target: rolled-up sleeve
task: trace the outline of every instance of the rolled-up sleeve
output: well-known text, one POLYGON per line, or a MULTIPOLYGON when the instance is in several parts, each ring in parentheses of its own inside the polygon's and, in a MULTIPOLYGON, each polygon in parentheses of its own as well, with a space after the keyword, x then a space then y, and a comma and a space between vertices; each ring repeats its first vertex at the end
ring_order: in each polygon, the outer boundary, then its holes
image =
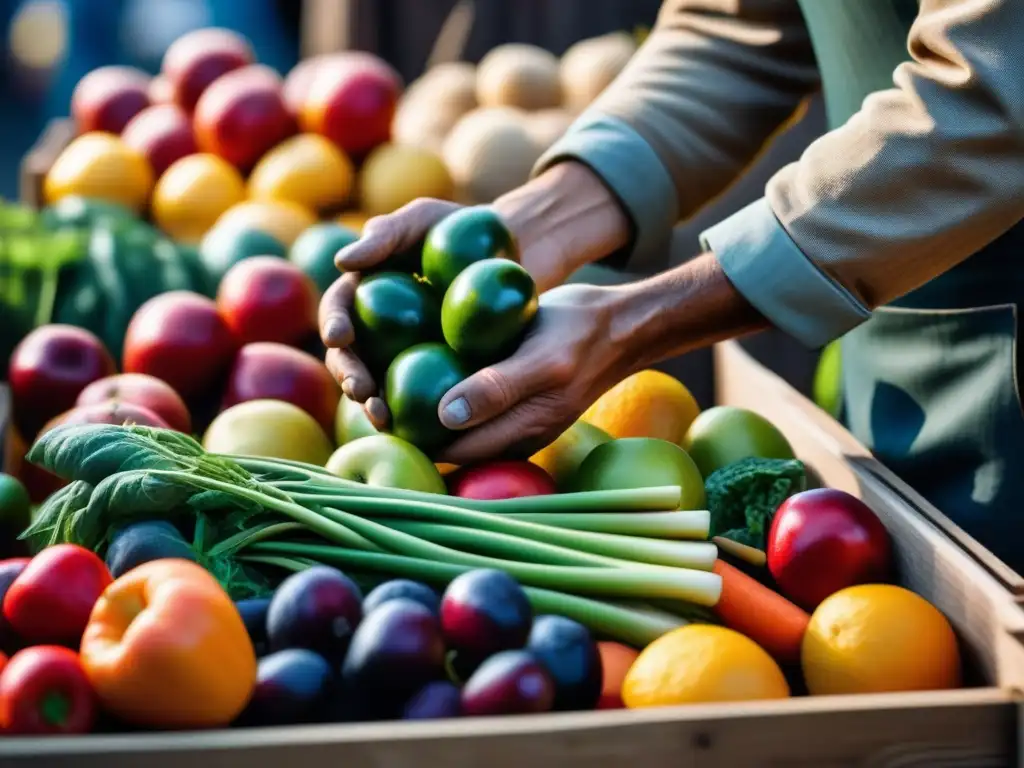
POLYGON ((627 249, 614 257, 614 265, 636 272, 654 272, 667 266, 672 227, 723 191, 750 163, 773 133, 792 116, 804 98, 818 86, 818 76, 810 43, 797 0, 667 0, 646 43, 611 86, 577 120, 566 134, 543 155, 534 171, 539 173, 560 161, 575 160, 590 166, 618 199, 633 223, 634 239, 627 249))
POLYGON ((703 233, 703 244, 715 253, 732 284, 772 323, 813 347, 844 334, 868 317, 872 309, 900 297, 958 264, 1024 219, 1024 3, 1019 0, 923 0, 909 40, 911 59, 894 70, 894 88, 871 94, 850 121, 814 142, 798 161, 779 171, 766 186, 766 197, 703 233))

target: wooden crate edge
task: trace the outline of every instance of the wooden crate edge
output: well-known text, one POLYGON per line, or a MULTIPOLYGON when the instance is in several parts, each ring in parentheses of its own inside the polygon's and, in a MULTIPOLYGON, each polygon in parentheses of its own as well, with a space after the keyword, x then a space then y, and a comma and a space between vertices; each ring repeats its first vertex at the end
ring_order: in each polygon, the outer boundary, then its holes
POLYGON ((76 129, 73 121, 68 118, 59 118, 50 121, 37 141, 21 161, 19 172, 19 199, 22 204, 37 209, 42 208, 45 203, 43 189, 46 176, 60 154, 76 135, 76 129))

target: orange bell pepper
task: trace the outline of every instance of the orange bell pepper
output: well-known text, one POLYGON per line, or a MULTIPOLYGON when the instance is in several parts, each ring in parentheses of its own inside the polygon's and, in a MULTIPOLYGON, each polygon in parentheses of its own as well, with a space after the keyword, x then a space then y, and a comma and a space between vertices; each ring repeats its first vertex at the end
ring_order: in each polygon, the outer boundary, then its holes
POLYGON ((187 560, 165 559, 147 562, 123 575, 108 587, 95 605, 82 638, 80 653, 82 664, 104 708, 127 723, 154 728, 198 728, 227 726, 245 707, 256 683, 257 663, 253 647, 236 606, 210 573, 200 566, 187 560))

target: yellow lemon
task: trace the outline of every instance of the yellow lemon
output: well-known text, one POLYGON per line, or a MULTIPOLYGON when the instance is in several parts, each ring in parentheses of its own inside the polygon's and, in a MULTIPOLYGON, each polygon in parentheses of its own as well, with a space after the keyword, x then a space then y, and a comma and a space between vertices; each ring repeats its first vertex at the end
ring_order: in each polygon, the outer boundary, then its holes
POLYGON ((850 587, 835 593, 822 602, 813 613, 802 643, 802 666, 809 693, 813 695, 952 689, 961 685, 961 662, 955 633, 943 614, 922 597, 900 586, 876 584, 850 587))
POLYGON ((285 200, 297 203, 311 210, 320 211, 338 208, 347 202, 353 186, 354 169, 348 157, 334 144, 323 136, 312 134, 302 134, 284 141, 266 154, 257 164, 250 175, 248 186, 250 197, 257 199, 285 200))
POLYGON ((84 133, 70 142, 57 158, 44 180, 44 199, 47 204, 52 204, 65 197, 78 196, 116 202, 138 212, 144 208, 153 185, 153 174, 148 162, 141 154, 128 147, 116 135, 100 132, 84 133))
POLYGON ((173 163, 158 180, 153 194, 152 215, 157 225, 178 242, 197 243, 224 212, 244 199, 245 195, 244 181, 237 168, 221 158, 211 154, 194 154, 180 159, 173 163))
POLYGON ((622 700, 627 708, 640 708, 699 703, 732 702, 787 698, 790 694, 789 687, 780 668, 767 652, 747 637, 733 630, 721 626, 692 624, 668 632, 646 647, 627 672, 622 685, 622 700))
POLYGON ((450 200, 454 198, 454 184, 447 168, 440 156, 428 149, 405 145, 385 144, 375 149, 367 158, 360 172, 360 202, 362 209, 372 215, 390 213, 415 200, 422 197, 450 200))
POLYGON ((678 444, 682 442, 690 425, 701 412, 695 398, 684 385, 672 376, 656 370, 643 370, 623 380, 604 393, 582 416, 582 420, 603 430, 614 438, 637 437, 657 438, 678 444))
POLYGON ((246 200, 227 210, 217 221, 217 226, 235 227, 261 230, 274 237, 287 247, 291 246, 300 234, 317 222, 317 217, 311 210, 294 202, 283 200, 246 200))

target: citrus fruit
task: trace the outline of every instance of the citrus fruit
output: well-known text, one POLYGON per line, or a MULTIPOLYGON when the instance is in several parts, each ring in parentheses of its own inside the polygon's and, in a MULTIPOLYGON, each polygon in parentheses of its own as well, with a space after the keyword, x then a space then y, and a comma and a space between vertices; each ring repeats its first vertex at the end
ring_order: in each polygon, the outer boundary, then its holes
POLYGON ((955 633, 943 614, 923 598, 904 588, 892 585, 874 584, 849 587, 833 594, 821 603, 812 615, 802 645, 802 666, 809 693, 814 695, 955 689, 960 683, 961 664, 955 633))
POLYGON ((153 175, 149 164, 141 154, 131 149, 113 134, 95 132, 81 135, 70 142, 53 164, 44 181, 44 199, 47 204, 52 204, 65 197, 72 195, 119 203, 136 212, 143 210, 153 185, 153 175))
POLYGON ((705 478, 718 469, 745 458, 752 457, 783 459, 794 459, 794 452, 788 441, 774 425, 762 416, 752 411, 734 406, 716 406, 700 414, 693 422, 685 436, 683 444, 705 478))
POLYGON ((349 228, 360 234, 367 221, 372 217, 368 212, 354 210, 352 211, 346 211, 340 214, 335 220, 338 224, 349 228))
POLYGON ((313 134, 301 134, 284 141, 266 154, 253 169, 248 182, 249 196, 255 199, 272 199, 292 201, 312 210, 320 211, 340 207, 347 201, 353 187, 354 171, 352 164, 346 155, 325 137, 313 134))
POLYGON ((291 201, 281 200, 246 200, 227 210, 217 221, 218 228, 221 225, 261 230, 269 234, 284 245, 289 248, 302 232, 316 223, 316 216, 310 209, 291 201))
POLYGON ((454 184, 446 166, 441 158, 430 150, 412 146, 386 144, 375 149, 367 158, 360 172, 359 183, 361 207, 372 215, 390 213, 420 197, 452 200, 454 195, 454 184))
POLYGON ((603 430, 614 438, 633 437, 652 437, 680 444, 690 425, 701 411, 694 397, 684 385, 672 376, 656 370, 644 370, 624 379, 603 394, 582 416, 582 420, 603 430))
POLYGON ((193 154, 174 162, 157 181, 152 200, 152 215, 158 226, 176 240, 188 243, 197 243, 225 211, 243 200, 245 196, 244 182, 238 170, 226 161, 212 154, 193 154))
POLYGON ((638 657, 639 652, 628 646, 613 641, 602 641, 597 643, 598 650, 602 666, 602 693, 597 705, 597 709, 620 709, 624 708, 621 694, 623 682, 629 670, 638 657))
POLYGON ((627 673, 622 686, 622 699, 628 709, 697 703, 730 702, 786 698, 791 694, 785 678, 776 662, 752 640, 733 630, 721 626, 692 624, 671 631, 654 641, 643 650, 627 673))

